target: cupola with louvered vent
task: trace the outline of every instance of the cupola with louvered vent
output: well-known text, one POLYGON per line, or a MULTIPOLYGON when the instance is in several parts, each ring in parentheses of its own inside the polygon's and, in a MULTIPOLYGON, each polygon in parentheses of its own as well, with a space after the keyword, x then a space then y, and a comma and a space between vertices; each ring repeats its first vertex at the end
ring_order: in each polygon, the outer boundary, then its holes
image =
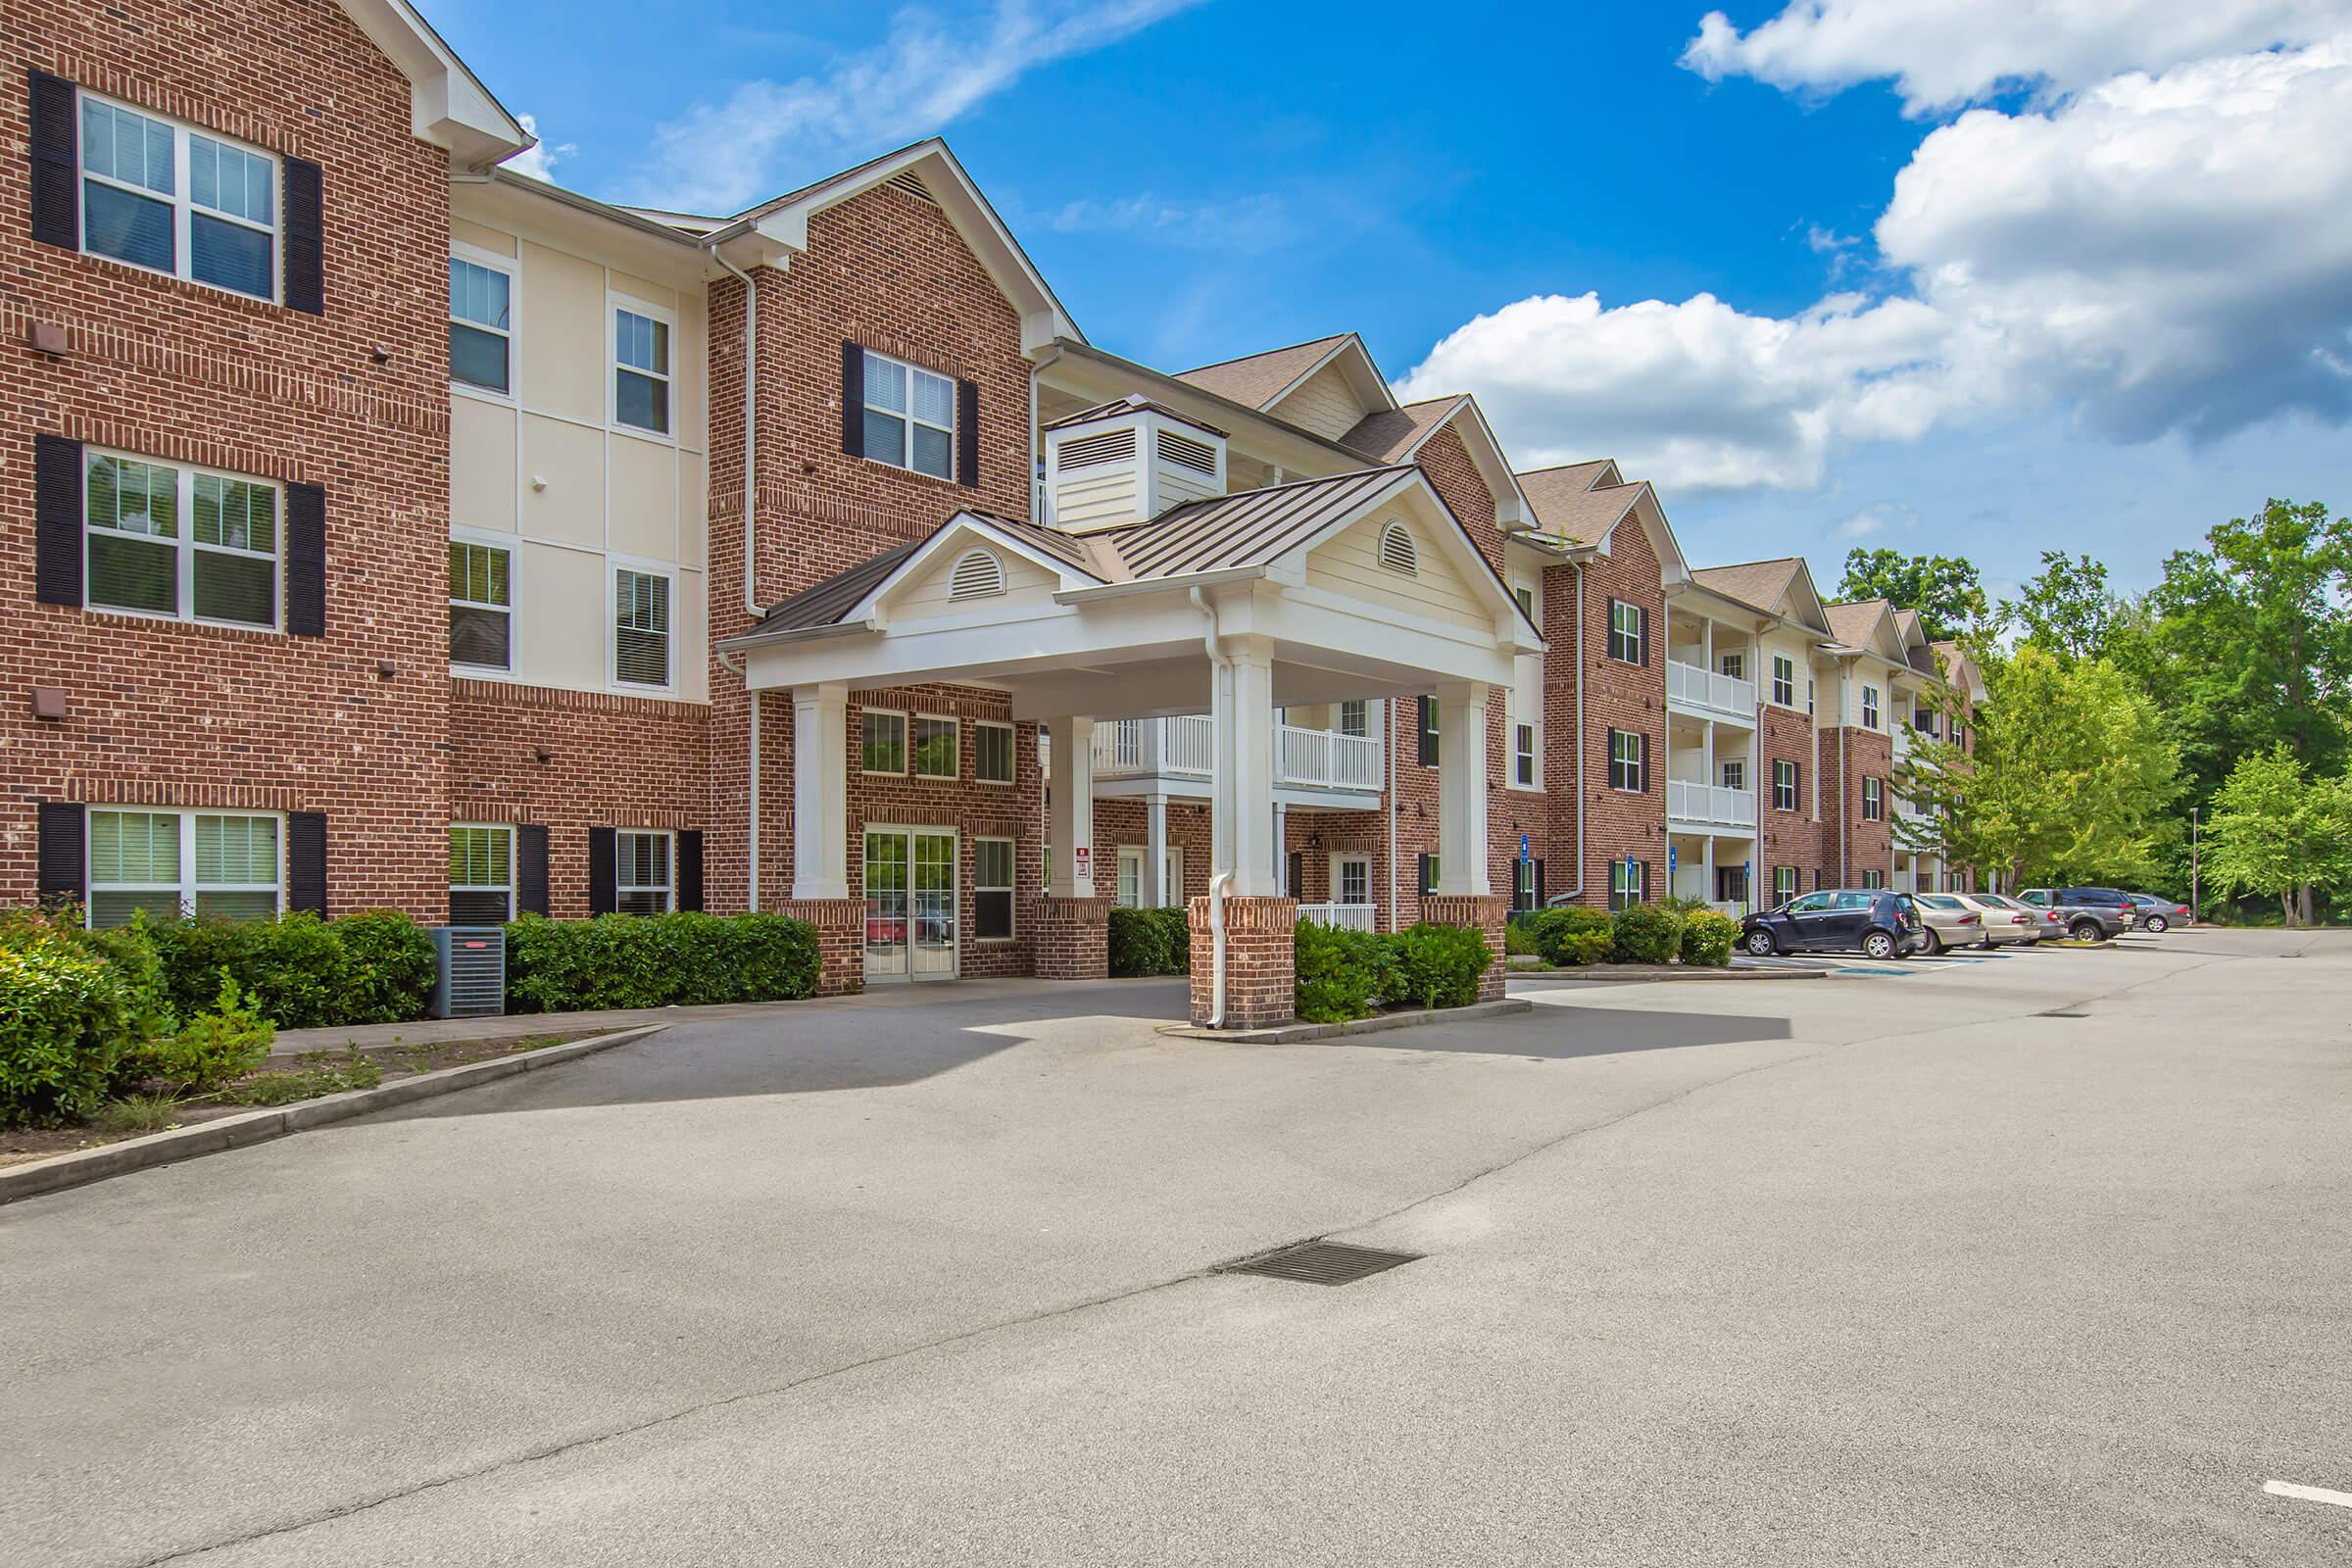
POLYGON ((1046 520, 1069 532, 1079 533, 1150 519, 1178 505, 1226 494, 1226 434, 1138 396, 1089 409, 1046 426, 1046 520))

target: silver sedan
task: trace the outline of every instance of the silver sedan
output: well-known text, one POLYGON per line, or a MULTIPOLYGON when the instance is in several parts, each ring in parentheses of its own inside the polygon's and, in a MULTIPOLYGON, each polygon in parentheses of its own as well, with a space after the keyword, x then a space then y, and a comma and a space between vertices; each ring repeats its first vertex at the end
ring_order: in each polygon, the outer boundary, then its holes
POLYGON ((1923 917, 1929 940, 1927 953, 1933 956, 1954 948, 1983 946, 1985 940, 1984 918, 1982 912, 1972 907, 1957 895, 1922 893, 1914 896, 1923 917))
POLYGON ((1992 947, 2017 944, 2037 945, 2045 931, 2057 935, 2058 929, 2045 912, 1999 894, 1961 894, 1954 896, 1981 913, 1986 945, 1992 947))

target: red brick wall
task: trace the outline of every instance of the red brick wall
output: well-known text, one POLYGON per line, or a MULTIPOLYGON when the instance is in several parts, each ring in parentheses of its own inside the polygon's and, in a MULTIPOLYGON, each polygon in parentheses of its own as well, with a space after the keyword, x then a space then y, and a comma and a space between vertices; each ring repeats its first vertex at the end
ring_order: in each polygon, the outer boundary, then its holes
MULTIPOLYGON (((1166 806, 1166 843, 1182 848, 1184 888, 1169 890, 1171 906, 1180 906, 1188 899, 1207 896, 1212 854, 1212 824, 1206 801, 1172 796, 1166 806)), ((1095 885, 1101 895, 1116 898, 1116 854, 1121 846, 1149 847, 1148 805, 1141 798, 1098 798, 1094 802, 1095 885)))
POLYGON ((1814 765, 1812 722, 1805 714, 1764 705, 1757 788, 1759 820, 1762 834, 1755 898, 1759 905, 1769 906, 1773 898, 1772 869, 1787 864, 1798 868, 1797 890, 1811 891, 1819 875, 1835 880, 1835 856, 1822 856, 1825 833, 1815 818, 1817 793, 1826 783, 1814 765), (1782 760, 1795 761, 1798 769, 1798 799, 1796 811, 1780 810, 1774 807, 1774 763, 1782 760))
POLYGON ((447 730, 446 154, 412 137, 410 84, 329 0, 194 1, 171 6, 58 0, 11 15, 9 81, 0 108, 0 262, 10 279, 0 316, 0 552, 10 564, 0 580, 11 611, 0 643, 0 744, 10 757, 8 801, 0 815, 0 903, 33 897, 36 799, 324 811, 328 817, 331 907, 393 906, 435 920, 446 912, 447 730), (120 99, 323 167, 325 311, 319 318, 30 241, 25 68, 34 66, 120 99), (318 482, 327 490, 326 637, 314 639, 153 621, 33 603, 32 444, 42 431, 283 481, 318 482), (65 687, 70 710, 62 723, 31 720, 24 693, 34 684, 65 687), (71 352, 59 361, 24 346, 32 320, 65 325, 71 352))
MULTIPOLYGON (((1892 773, 1891 741, 1887 734, 1850 726, 1843 731, 1843 775, 1839 791, 1845 849, 1843 879, 1848 885, 1861 885, 1865 869, 1885 872, 1887 885, 1892 886, 1891 788, 1887 781, 1892 773), (1864 779, 1873 777, 1882 781, 1882 815, 1875 821, 1864 819, 1864 779)), ((1836 735, 1824 737, 1835 746, 1836 735)), ((1831 874, 1838 874, 1834 859, 1831 874)))
MULTIPOLYGON (((1631 858, 1649 863, 1652 897, 1664 897, 1668 855, 1665 831, 1665 612, 1658 559, 1639 521, 1629 518, 1614 531, 1608 556, 1594 556, 1584 568, 1584 663, 1576 665, 1573 581, 1548 594, 1546 608, 1552 646, 1548 668, 1566 673, 1565 718, 1551 747, 1554 791, 1574 799, 1576 686, 1584 685, 1586 835, 1583 902, 1601 907, 1607 905, 1610 863, 1631 858), (1609 731, 1613 728, 1648 735, 1651 767, 1644 792, 1614 791, 1609 784, 1609 731), (1647 610, 1650 635, 1646 665, 1635 666, 1609 657, 1610 599, 1638 604, 1647 610)), ((1564 821, 1555 814, 1555 840, 1568 852, 1550 860, 1556 866, 1573 859, 1573 812, 1564 821)))

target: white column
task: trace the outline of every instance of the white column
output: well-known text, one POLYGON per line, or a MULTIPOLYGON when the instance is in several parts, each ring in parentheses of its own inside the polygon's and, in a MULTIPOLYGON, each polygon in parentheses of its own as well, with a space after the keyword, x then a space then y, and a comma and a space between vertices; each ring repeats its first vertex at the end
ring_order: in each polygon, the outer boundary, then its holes
POLYGON ((794 688, 794 773, 793 896, 797 901, 848 898, 848 867, 846 686, 827 684, 794 688))
POLYGON ((1274 714, 1271 645, 1263 638, 1238 637, 1227 641, 1228 667, 1221 675, 1226 700, 1220 705, 1219 763, 1224 772, 1217 791, 1216 827, 1225 852, 1220 868, 1232 868, 1231 893, 1241 897, 1272 897, 1281 894, 1279 879, 1273 874, 1277 852, 1273 841, 1274 714))
POLYGON ((1708 834, 1702 841, 1702 861, 1700 869, 1700 885, 1698 895, 1700 899, 1711 903, 1716 899, 1715 853, 1715 842, 1713 834, 1708 834))
MULTIPOLYGON (((1715 725, 1711 719, 1702 724, 1702 777, 1710 791, 1721 785, 1717 772, 1714 747, 1715 725)), ((1711 811, 1712 794, 1708 797, 1711 811)))
POLYGON ((1272 807, 1271 842, 1272 852, 1271 870, 1278 887, 1291 896, 1298 897, 1297 892, 1283 885, 1287 868, 1287 808, 1283 803, 1275 802, 1272 807))
POLYGON ((1167 836, 1166 816, 1167 799, 1164 795, 1154 794, 1147 797, 1147 846, 1139 898, 1143 907, 1159 907, 1167 905, 1169 891, 1165 886, 1167 836))
POLYGON ((1093 866, 1092 754, 1093 717, 1071 716, 1048 720, 1053 770, 1048 834, 1054 853, 1054 863, 1047 868, 1046 896, 1060 898, 1094 898, 1097 883, 1093 866))
POLYGON ((1491 892, 1487 838, 1487 687, 1482 682, 1442 687, 1436 694, 1439 705, 1440 821, 1438 893, 1450 895, 1485 895, 1491 892))

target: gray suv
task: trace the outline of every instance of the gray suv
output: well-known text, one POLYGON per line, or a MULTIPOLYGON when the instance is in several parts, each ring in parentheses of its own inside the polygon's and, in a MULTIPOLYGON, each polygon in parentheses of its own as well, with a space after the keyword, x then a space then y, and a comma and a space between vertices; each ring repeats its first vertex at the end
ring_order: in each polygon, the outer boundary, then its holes
POLYGON ((2017 896, 2028 906, 2054 912, 2070 938, 2082 943, 2113 939, 2134 926, 2138 912, 2130 896, 2116 889, 2088 887, 2027 889, 2017 896))

